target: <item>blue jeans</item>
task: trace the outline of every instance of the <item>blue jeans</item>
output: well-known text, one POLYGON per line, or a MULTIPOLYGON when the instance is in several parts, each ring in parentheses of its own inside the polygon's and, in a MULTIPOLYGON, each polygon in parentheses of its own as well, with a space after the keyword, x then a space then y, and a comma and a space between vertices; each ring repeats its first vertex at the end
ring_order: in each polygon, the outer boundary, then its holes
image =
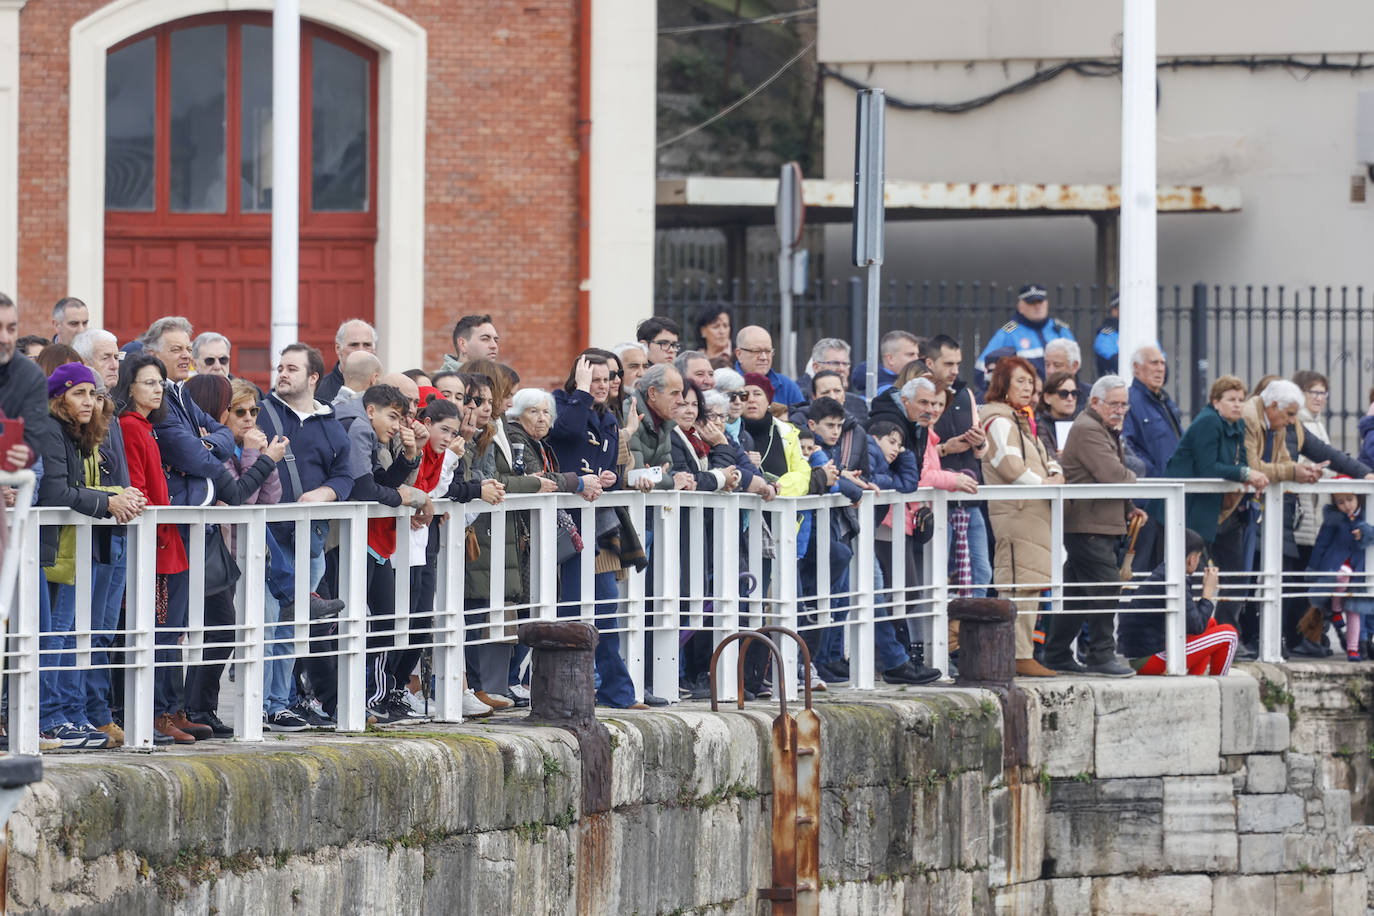
POLYGON ((280 604, 272 594, 266 594, 264 604, 265 637, 267 641, 264 662, 263 708, 264 715, 270 716, 286 708, 290 703, 293 686, 293 660, 284 657, 293 650, 290 641, 294 636, 294 625, 276 625, 280 618, 280 604))
POLYGON ((105 725, 112 721, 111 704, 111 670, 107 667, 110 663, 108 650, 115 644, 115 633, 124 597, 127 571, 125 565, 126 535, 113 534, 110 545, 110 563, 96 563, 93 568, 93 593, 91 609, 92 648, 91 667, 85 678, 85 718, 95 725, 105 725))
POLYGON ((49 604, 49 587, 46 580, 40 580, 40 633, 40 648, 46 652, 59 650, 59 654, 49 654, 44 657, 43 664, 49 668, 40 673, 40 728, 45 731, 67 722, 79 723, 85 718, 84 709, 85 691, 83 673, 75 668, 74 646, 75 587, 59 584, 55 603, 49 604))
MULTIPOLYGON (((969 520, 967 535, 972 586, 971 597, 986 597, 988 585, 992 577, 986 522, 980 507, 975 504, 966 504, 969 520)), ((954 532, 952 526, 949 530, 949 558, 951 575, 954 570, 954 532)))
MULTIPOLYGON (((595 652, 595 666, 600 682, 596 695, 597 702, 619 708, 631 706, 635 701, 633 684, 620 652, 620 633, 609 631, 621 625, 621 619, 615 614, 619 592, 614 573, 605 572, 594 574, 595 625, 601 634, 595 652)), ((580 605, 582 596, 580 558, 576 555, 561 565, 560 590, 560 601, 580 605)), ((577 607, 559 608, 560 615, 575 616, 578 612, 577 607)))

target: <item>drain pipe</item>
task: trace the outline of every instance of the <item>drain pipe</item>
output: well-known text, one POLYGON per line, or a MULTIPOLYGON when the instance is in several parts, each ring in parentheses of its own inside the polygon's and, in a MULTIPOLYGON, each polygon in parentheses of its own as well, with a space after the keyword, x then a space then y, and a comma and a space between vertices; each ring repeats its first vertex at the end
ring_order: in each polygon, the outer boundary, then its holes
POLYGON ((591 117, 592 95, 591 61, 592 57, 592 0, 579 0, 578 97, 578 107, 576 128, 578 147, 578 282, 576 320, 576 339, 579 352, 590 346, 590 294, 591 290, 590 263, 591 157, 592 123, 591 117))

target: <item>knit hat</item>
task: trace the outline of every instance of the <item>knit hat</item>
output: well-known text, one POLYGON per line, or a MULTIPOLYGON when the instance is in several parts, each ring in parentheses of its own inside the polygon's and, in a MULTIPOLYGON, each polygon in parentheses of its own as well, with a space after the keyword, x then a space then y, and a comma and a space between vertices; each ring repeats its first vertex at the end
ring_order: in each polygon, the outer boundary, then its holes
POLYGON ((78 384, 88 383, 99 388, 100 384, 92 370, 80 362, 75 362, 62 365, 56 368, 48 380, 47 389, 49 399, 56 398, 78 384))
POLYGON ((756 386, 762 389, 767 396, 770 403, 774 400, 775 394, 775 390, 773 385, 769 380, 766 375, 751 372, 744 374, 744 382, 746 387, 751 386, 756 386))
POLYGON ((418 390, 419 398, 419 408, 422 409, 427 406, 433 399, 444 399, 444 395, 437 388, 430 386, 419 386, 418 390))

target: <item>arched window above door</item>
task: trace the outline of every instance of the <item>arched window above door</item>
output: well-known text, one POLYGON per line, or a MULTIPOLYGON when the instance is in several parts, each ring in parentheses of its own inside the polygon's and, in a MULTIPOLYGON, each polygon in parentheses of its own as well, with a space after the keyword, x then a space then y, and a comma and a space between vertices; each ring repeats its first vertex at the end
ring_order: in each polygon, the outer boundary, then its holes
MULTIPOLYGON (((247 14, 235 16, 203 16, 171 23, 125 41, 108 53, 106 68, 106 211, 120 224, 138 225, 156 216, 176 220, 179 214, 221 215, 233 223, 238 216, 270 213, 272 185, 272 37, 269 16, 247 14)), ((311 224, 313 215, 370 214, 374 206, 376 55, 371 50, 329 30, 302 23, 301 202, 303 225, 311 224)), ((355 226, 358 216, 343 221, 355 226)))

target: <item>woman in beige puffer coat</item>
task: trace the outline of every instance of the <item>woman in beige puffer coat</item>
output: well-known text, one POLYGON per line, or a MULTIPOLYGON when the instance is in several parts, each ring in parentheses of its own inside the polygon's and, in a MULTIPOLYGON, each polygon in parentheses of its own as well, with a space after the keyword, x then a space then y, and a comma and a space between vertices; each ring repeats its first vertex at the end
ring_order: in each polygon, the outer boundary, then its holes
MULTIPOLYGON (((1016 602, 1015 645, 1016 673, 1021 676, 1050 676, 1054 673, 1033 659, 1033 629, 1042 587, 1017 588, 1017 583, 1047 583, 1051 577, 1051 554, 1048 542, 1051 525, 1051 507, 1048 500, 988 501, 988 512, 996 543, 993 564, 993 580, 1001 597, 1016 602)), ((996 363, 980 418, 990 446, 981 460, 985 485, 1030 485, 1063 483, 1062 471, 1057 462, 1049 458, 1031 426, 1030 406, 1034 391, 1035 371, 1030 363, 1020 357, 1006 357, 996 363)))

